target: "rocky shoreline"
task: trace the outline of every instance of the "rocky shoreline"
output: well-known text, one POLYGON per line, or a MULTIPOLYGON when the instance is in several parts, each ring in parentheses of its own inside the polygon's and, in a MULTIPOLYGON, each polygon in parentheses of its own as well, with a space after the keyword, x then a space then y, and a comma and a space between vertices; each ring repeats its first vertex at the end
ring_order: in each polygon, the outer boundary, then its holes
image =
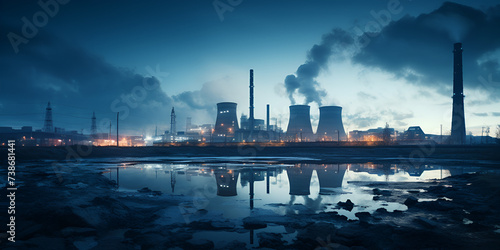
MULTIPOLYGON (((181 210, 180 205, 193 198, 180 195, 163 194, 146 189, 135 192, 118 192, 114 183, 101 175, 102 169, 74 166, 48 170, 47 165, 32 165, 18 168, 19 179, 23 181, 17 194, 17 208, 16 243, 9 243, 4 232, 1 236, 1 244, 7 249, 31 248, 42 249, 209 249, 241 249, 250 246, 237 239, 220 243, 196 237, 199 233, 210 232, 252 235, 258 248, 289 249, 337 249, 360 248, 378 249, 395 248, 494 249, 500 245, 500 187, 497 174, 469 174, 451 177, 438 181, 410 183, 357 183, 371 191, 374 199, 398 202, 407 206, 408 210, 389 212, 383 207, 372 213, 364 212, 356 213, 357 220, 350 220, 334 211, 317 213, 302 205, 298 213, 291 213, 284 216, 273 215, 262 209, 255 209, 250 216, 241 220, 230 220, 193 207, 181 210), (274 227, 283 228, 283 232, 272 233, 264 229, 274 227), (184 217, 189 212, 189 218, 184 217)), ((357 205, 347 200, 336 205, 338 209, 351 209, 357 205)), ((1 195, 7 195, 4 187, 1 195)))

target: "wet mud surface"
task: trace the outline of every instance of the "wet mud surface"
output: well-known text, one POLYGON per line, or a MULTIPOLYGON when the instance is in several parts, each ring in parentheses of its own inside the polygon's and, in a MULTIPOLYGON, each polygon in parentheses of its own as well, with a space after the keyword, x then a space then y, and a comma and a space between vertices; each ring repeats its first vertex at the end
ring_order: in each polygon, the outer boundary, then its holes
MULTIPOLYGON (((363 249, 415 249, 430 248, 453 249, 497 249, 500 244, 500 175, 490 173, 466 174, 429 182, 391 183, 358 182, 354 184, 364 187, 377 200, 402 203, 409 208, 404 211, 397 210, 390 212, 381 207, 373 213, 365 212, 356 213, 357 220, 351 220, 335 211, 317 213, 300 204, 294 204, 296 212, 281 216, 270 213, 264 209, 254 209, 248 217, 241 219, 228 219, 215 213, 185 205, 192 197, 168 194, 145 189, 134 192, 118 192, 115 183, 102 176, 102 169, 71 166, 53 169, 45 165, 31 164, 16 170, 22 183, 16 195, 16 243, 8 243, 4 232, 0 235, 1 245, 7 249, 31 248, 36 249, 233 249, 256 248, 291 249, 346 249, 350 248, 363 249), (254 244, 247 243, 249 237, 254 244)), ((360 205, 347 200, 335 204, 338 210, 348 210, 360 205)), ((3 188, 1 196, 8 195, 3 188)))

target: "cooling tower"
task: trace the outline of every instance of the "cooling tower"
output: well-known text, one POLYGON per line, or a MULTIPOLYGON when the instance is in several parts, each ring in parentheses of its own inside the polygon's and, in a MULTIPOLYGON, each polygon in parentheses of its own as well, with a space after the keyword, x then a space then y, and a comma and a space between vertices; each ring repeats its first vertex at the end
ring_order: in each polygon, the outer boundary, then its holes
POLYGON ((216 123, 214 131, 214 137, 234 137, 234 133, 239 129, 236 113, 237 104, 232 102, 222 102, 217 104, 217 116, 216 123))
POLYGON ((289 186, 290 190, 289 195, 310 195, 310 184, 313 170, 314 169, 306 165, 300 166, 295 164, 295 166, 287 168, 287 174, 289 182, 289 186))
POLYGON ((340 139, 341 140, 346 140, 346 134, 344 130, 342 119, 342 107, 338 106, 325 106, 320 108, 320 117, 316 134, 319 140, 331 140, 336 141, 340 139))
POLYGON ((464 144, 466 139, 464 109, 463 81, 462 51, 463 51, 461 43, 455 43, 453 53, 454 53, 453 90, 453 104, 452 108, 451 141, 452 144, 464 144))
POLYGON ((312 140, 314 135, 313 134, 310 117, 310 106, 306 105, 293 105, 289 107, 290 109, 290 116, 287 130, 286 134, 289 140, 300 141, 305 141, 312 140))
POLYGON ((217 187, 217 195, 220 196, 236 196, 237 194, 237 182, 239 174, 239 172, 238 171, 217 169, 214 173, 216 179, 217 187))
POLYGON ((320 189, 320 194, 334 194, 336 193, 334 189, 342 187, 343 180, 347 167, 345 164, 339 165, 335 165, 329 164, 327 165, 319 165, 316 169, 319 181, 320 189))

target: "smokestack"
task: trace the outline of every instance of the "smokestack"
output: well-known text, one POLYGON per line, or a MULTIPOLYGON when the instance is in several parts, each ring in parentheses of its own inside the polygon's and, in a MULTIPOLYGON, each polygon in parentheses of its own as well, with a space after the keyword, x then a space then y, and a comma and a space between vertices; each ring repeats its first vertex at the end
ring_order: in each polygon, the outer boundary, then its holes
POLYGON ((170 131, 171 135, 175 136, 176 132, 176 117, 174 107, 172 107, 171 114, 171 122, 170 131))
POLYGON ((306 141, 312 139, 313 135, 310 117, 310 106, 306 105, 291 105, 290 108, 290 116, 287 130, 286 135, 287 133, 288 140, 295 140, 306 141))
POLYGON ((270 106, 271 105, 267 104, 267 114, 266 121, 267 129, 265 130, 270 131, 270 106))
POLYGON ((249 114, 250 126, 250 130, 253 131, 254 129, 254 84, 253 69, 250 69, 250 87, 249 85, 250 91, 250 101, 249 114))
POLYGON ((343 126, 342 117, 342 107, 338 106, 325 106, 320 108, 320 116, 318 126, 316 133, 318 139, 324 139, 336 141, 341 140, 346 140, 346 134, 343 126))
POLYGON ((453 104, 452 108, 451 141, 452 144, 464 144, 466 139, 465 125, 464 106, 463 83, 462 51, 463 51, 461 43, 455 43, 453 52, 454 56, 454 62, 453 69, 454 67, 453 78, 453 104))

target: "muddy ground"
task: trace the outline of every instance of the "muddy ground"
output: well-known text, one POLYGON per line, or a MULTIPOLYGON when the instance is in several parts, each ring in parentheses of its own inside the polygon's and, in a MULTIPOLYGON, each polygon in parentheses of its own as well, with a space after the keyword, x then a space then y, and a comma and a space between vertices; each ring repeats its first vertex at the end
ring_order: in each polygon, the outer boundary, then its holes
MULTIPOLYGON (((44 164, 30 164, 17 168, 17 174, 22 183, 16 194, 16 243, 8 242, 4 230, 0 236, 2 248, 7 249, 31 248, 36 249, 208 249, 216 247, 222 249, 241 249, 249 246, 242 242, 231 239, 223 245, 217 245, 212 241, 193 238, 194 234, 202 232, 234 232, 247 235, 252 234, 259 248, 286 249, 345 249, 350 248, 365 249, 413 249, 432 248, 455 249, 498 249, 500 242, 500 176, 493 174, 470 174, 451 177, 437 181, 414 183, 356 183, 369 188, 375 199, 399 202, 407 206, 408 210, 389 212, 382 208, 371 214, 367 212, 357 213, 358 220, 349 220, 335 212, 315 213, 304 206, 297 215, 276 216, 257 209, 252 212, 252 216, 239 220, 229 220, 209 214, 206 210, 187 209, 183 211, 178 208, 192 198, 179 195, 162 194, 147 189, 130 193, 116 192, 116 185, 101 174, 102 169, 71 166, 53 169, 44 164), (273 226, 285 227, 286 233, 263 233, 258 231, 273 226), (284 240, 291 235, 292 240, 284 240)), ((359 205, 347 201, 337 204, 338 209, 349 209, 359 205)), ((6 197, 6 188, 1 188, 1 196, 6 197)), ((8 220, 2 214, 2 225, 8 220)), ((2 199, 1 208, 8 204, 2 199)))

